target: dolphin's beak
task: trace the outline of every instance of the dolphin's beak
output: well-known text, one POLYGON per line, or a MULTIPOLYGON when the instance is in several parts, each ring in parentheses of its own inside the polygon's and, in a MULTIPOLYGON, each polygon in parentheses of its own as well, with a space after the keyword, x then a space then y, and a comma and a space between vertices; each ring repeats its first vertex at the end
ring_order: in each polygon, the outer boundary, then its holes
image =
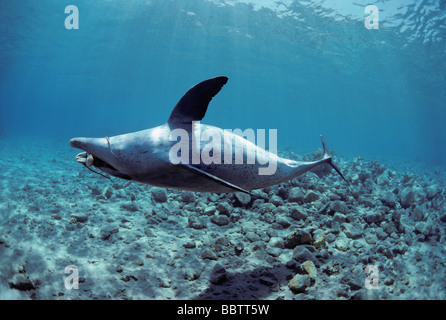
POLYGON ((93 166, 108 174, 127 180, 131 180, 131 177, 124 173, 120 172, 117 168, 116 157, 111 150, 110 147, 108 138, 74 138, 70 140, 70 146, 85 151, 78 154, 75 159, 77 162, 82 164, 92 171, 101 175, 103 174, 94 171, 90 168, 93 166))
POLYGON ((94 141, 92 141, 97 139, 95 138, 74 138, 70 140, 70 146, 76 148, 88 151, 84 149, 89 146, 94 144, 94 141))
POLYGON ((80 148, 80 146, 79 142, 80 138, 74 138, 70 140, 70 146, 76 148, 80 148))
POLYGON ((105 138, 74 138, 70 140, 70 146, 76 148, 80 149, 87 152, 88 154, 92 154, 100 157, 105 159, 110 154, 109 149, 107 141, 105 138))
POLYGON ((77 162, 90 167, 93 165, 97 166, 99 160, 103 162, 108 163, 112 162, 114 158, 108 146, 107 140, 104 138, 74 138, 70 140, 70 145, 75 148, 83 150, 84 152, 78 154, 75 159, 77 162))

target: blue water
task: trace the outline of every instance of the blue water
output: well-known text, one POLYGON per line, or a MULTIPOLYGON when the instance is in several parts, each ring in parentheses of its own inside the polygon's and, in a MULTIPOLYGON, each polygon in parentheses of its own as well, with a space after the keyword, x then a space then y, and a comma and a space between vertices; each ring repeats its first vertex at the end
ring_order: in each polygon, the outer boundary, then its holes
POLYGON ((369 1, 380 9, 379 30, 365 28, 364 5, 344 0, 340 6, 333 1, 284 1, 281 6, 273 1, 257 1, 255 7, 246 1, 165 0, 61 1, 0 0, 0 132, 6 138, 40 136, 68 141, 74 136, 107 136, 145 129, 165 122, 175 104, 190 87, 205 79, 222 75, 229 76, 229 82, 212 102, 203 122, 230 129, 241 128, 278 129, 278 148, 291 147, 300 153, 320 149, 319 134, 323 133, 330 148, 338 154, 353 157, 394 159, 445 167, 446 146, 446 79, 446 14, 444 1, 369 1), (64 23, 67 15, 64 10, 71 3, 79 8, 79 30, 66 30, 64 23))

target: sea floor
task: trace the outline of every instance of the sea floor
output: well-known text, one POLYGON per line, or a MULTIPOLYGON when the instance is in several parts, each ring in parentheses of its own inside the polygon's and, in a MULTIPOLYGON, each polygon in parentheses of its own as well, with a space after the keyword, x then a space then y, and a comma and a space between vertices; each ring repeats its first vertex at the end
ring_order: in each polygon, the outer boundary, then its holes
MULTIPOLYGON (((350 183, 343 182, 336 173, 324 169, 295 179, 290 182, 252 192, 251 196, 242 194, 205 194, 162 189, 116 179, 112 182, 87 170, 73 159, 78 152, 67 144, 44 140, 12 140, 0 138, 0 187, 0 299, 331 299, 446 299, 446 252, 445 239, 446 217, 446 189, 441 170, 420 170, 417 166, 386 166, 381 163, 360 158, 348 159, 336 156, 336 162, 350 183)), ((299 155, 288 152, 287 156, 296 159, 299 155)))

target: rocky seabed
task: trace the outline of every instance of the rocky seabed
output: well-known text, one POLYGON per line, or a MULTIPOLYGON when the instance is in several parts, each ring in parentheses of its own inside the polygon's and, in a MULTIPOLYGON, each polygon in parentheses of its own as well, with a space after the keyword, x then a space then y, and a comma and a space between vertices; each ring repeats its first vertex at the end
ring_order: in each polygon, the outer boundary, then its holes
MULTIPOLYGON (((445 238, 446 216, 445 186, 441 171, 423 171, 410 166, 389 168, 378 162, 360 158, 348 159, 336 157, 337 164, 348 180, 348 184, 328 168, 323 168, 282 184, 244 194, 210 194, 162 189, 116 179, 111 182, 86 170, 73 161, 72 150, 56 143, 20 146, 4 140, 1 146, 10 153, 0 159, 2 170, 0 174, 0 299, 325 299, 446 299, 446 265, 445 238), (78 272, 77 289, 69 280, 73 273, 67 272, 69 266, 75 266, 78 272)), ((298 155, 287 150, 286 158, 299 159, 298 155)), ((317 158, 321 153, 305 155, 306 159, 317 158)))

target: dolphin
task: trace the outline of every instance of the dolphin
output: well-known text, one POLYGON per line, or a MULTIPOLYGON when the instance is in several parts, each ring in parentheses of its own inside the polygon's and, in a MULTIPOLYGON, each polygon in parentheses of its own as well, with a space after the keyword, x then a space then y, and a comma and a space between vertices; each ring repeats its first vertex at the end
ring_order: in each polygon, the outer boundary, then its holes
POLYGON ((167 122, 163 125, 137 132, 102 138, 72 138, 69 145, 84 151, 76 156, 76 161, 96 173, 106 176, 92 168, 98 169, 104 173, 119 178, 160 187, 199 192, 226 193, 241 192, 248 193, 252 190, 263 188, 288 181, 322 164, 330 164, 345 181, 345 178, 332 160, 323 137, 321 136, 324 154, 321 160, 310 162, 301 162, 283 158, 254 144, 240 135, 212 126, 199 123, 203 118, 212 99, 228 81, 227 77, 222 76, 203 81, 190 89, 179 101, 174 108, 167 122), (209 142, 201 141, 191 145, 189 140, 178 142, 178 138, 187 137, 197 138, 203 131, 214 138, 219 136, 225 139, 215 139, 212 150, 209 150, 209 142), (215 161, 193 161, 195 155, 206 150, 215 161), (258 161, 250 162, 246 161, 223 161, 235 159, 237 149, 244 158, 257 156, 258 161), (260 170, 268 163, 274 165, 274 170, 267 174, 260 174, 260 170), (218 145, 225 153, 217 154, 218 145))

